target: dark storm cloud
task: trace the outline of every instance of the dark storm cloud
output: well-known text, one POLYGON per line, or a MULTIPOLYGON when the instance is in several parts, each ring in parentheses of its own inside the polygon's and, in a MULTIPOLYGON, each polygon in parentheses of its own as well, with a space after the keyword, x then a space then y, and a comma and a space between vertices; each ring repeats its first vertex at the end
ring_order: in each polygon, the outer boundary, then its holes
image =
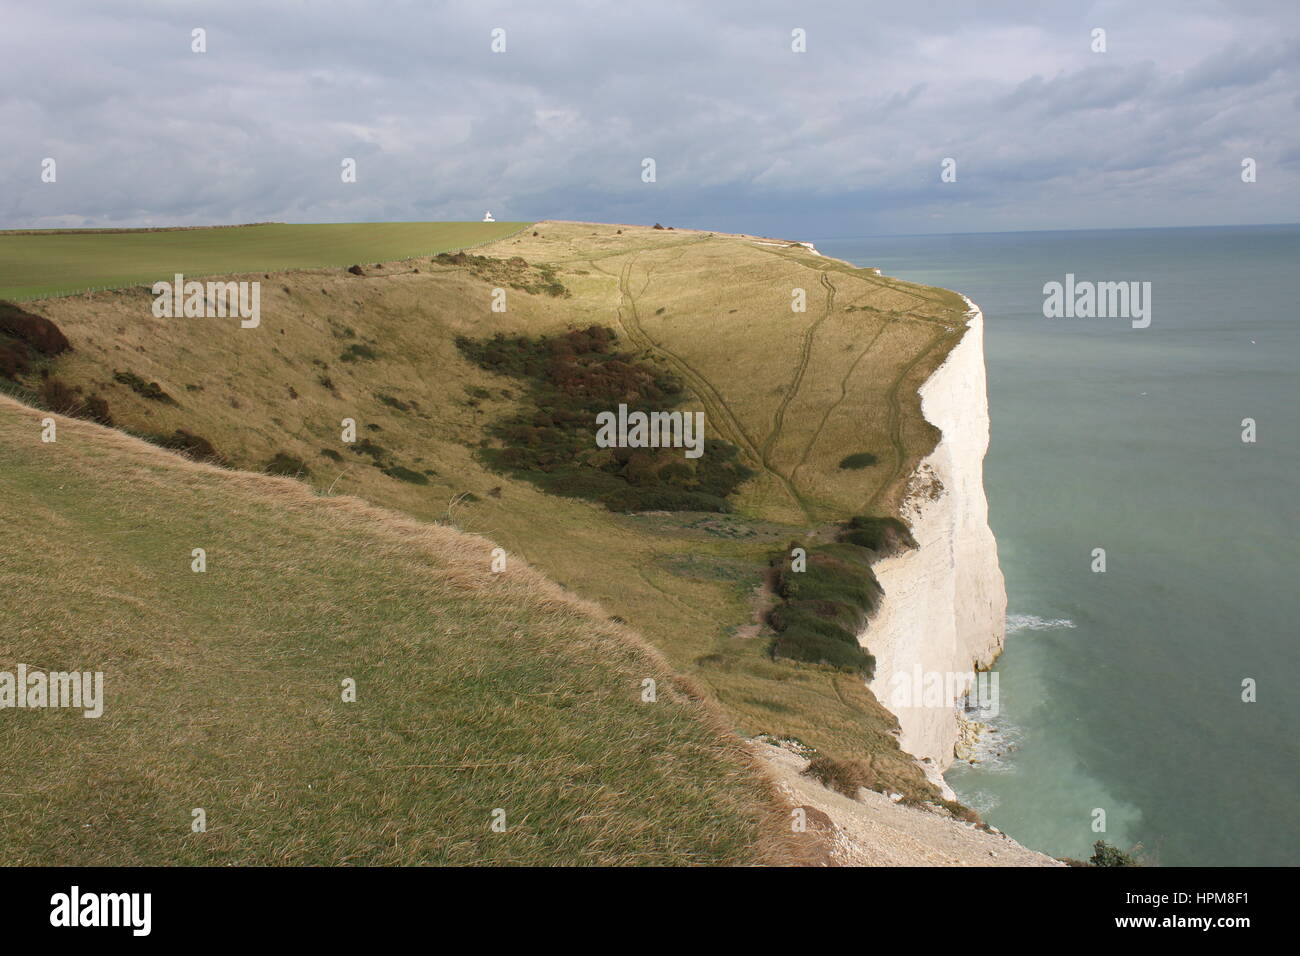
POLYGON ((0 226, 191 224, 216 222, 477 218, 488 208, 500 219, 573 218, 647 222, 814 237, 873 233, 1280 221, 1300 219, 1296 88, 1300 85, 1300 8, 1291 0, 1234 4, 1205 2, 908 4, 721 2, 596 3, 114 2, 7 3, 0 45, 0 226), (1246 155, 1259 161, 1259 182, 1243 185, 1238 172, 1246 155), (340 183, 342 158, 357 159, 359 182, 340 183), (189 51, 194 26, 208 30, 208 53, 189 51), (39 181, 43 157, 58 161, 58 183, 39 181), (958 182, 940 183, 940 161, 957 159, 958 182), (493 27, 507 30, 507 53, 488 50, 493 27), (658 182, 641 183, 641 158, 657 161, 658 182), (808 53, 791 53, 790 32, 807 30, 808 53), (1091 30, 1107 30, 1107 53, 1091 51, 1091 30))

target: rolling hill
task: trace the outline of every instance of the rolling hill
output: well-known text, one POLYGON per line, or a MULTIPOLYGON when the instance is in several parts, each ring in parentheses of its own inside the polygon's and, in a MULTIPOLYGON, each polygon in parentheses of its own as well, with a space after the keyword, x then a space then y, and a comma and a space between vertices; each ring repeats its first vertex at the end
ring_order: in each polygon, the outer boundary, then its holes
MULTIPOLYGON (((826 546, 850 517, 894 515, 909 476, 939 437, 921 414, 917 390, 963 334, 964 301, 956 294, 891 279, 817 254, 803 245, 756 237, 587 223, 542 222, 463 254, 388 259, 368 254, 358 275, 336 267, 262 272, 262 323, 250 330, 229 319, 154 319, 147 287, 25 302, 28 312, 51 320, 71 342, 71 350, 36 358, 8 389, 33 407, 56 395, 104 409, 103 419, 140 436, 211 455, 235 468, 292 475, 300 480, 240 477, 325 496, 347 495, 408 517, 425 529, 440 525, 486 536, 642 638, 718 706, 724 726, 745 737, 791 740, 827 757, 867 760, 881 786, 917 803, 936 799, 937 791, 897 741, 897 723, 853 671, 772 657, 771 566, 793 546, 826 546), (465 343, 555 340, 591 328, 604 329, 628 364, 682 387, 684 408, 705 411, 709 437, 723 442, 753 474, 718 511, 614 510, 494 465, 500 423, 548 413, 528 380, 474 360, 465 343), (355 424, 355 441, 343 439, 347 421, 355 424)), ((257 520, 243 530, 253 554, 257 520)), ((151 608, 158 595, 132 599, 151 608)), ((389 605, 400 617, 406 596, 389 605)))

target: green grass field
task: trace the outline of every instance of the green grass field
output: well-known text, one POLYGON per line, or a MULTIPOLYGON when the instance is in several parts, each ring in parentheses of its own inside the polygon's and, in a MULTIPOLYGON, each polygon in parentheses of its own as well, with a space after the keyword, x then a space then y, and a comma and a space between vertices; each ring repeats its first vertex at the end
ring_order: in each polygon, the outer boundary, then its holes
POLYGON ((316 496, 304 483, 201 465, 106 428, 60 416, 56 442, 40 441, 42 413, 0 395, 0 574, 1 670, 103 671, 104 715, 91 720, 68 708, 0 711, 0 865, 735 864, 790 861, 798 848, 765 782, 709 709, 685 697, 665 664, 632 634, 514 558, 501 575, 490 572, 492 542, 345 498, 316 496), (642 680, 658 681, 658 701, 642 702, 642 680), (206 548, 206 571, 192 571, 192 548, 206 548), (193 809, 206 812, 207 832, 192 832, 193 809), (356 680, 356 702, 342 701, 343 679, 356 680), (497 808, 505 810, 505 832, 490 829, 497 808))
POLYGON ((170 278, 178 272, 190 277, 364 264, 453 251, 504 238, 530 224, 522 222, 418 222, 414 223, 269 224, 191 229, 118 231, 104 230, 29 232, 0 232, 0 299, 19 301, 96 289, 120 288, 170 278))

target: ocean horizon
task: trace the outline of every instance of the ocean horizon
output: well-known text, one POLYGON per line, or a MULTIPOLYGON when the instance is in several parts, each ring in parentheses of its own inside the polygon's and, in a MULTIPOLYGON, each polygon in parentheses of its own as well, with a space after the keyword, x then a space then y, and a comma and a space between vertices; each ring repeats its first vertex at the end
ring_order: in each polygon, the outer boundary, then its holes
POLYGON ((1300 257, 1300 225, 1282 225, 977 233, 812 240, 823 253, 900 278, 951 289, 969 297, 984 312, 991 430, 984 480, 1009 598, 1007 647, 998 661, 1000 712, 976 764, 958 762, 946 776, 959 798, 1023 844, 1054 855, 1087 858, 1099 838, 1162 865, 1294 865, 1300 828, 1292 814, 1300 702, 1292 692, 1300 667, 1291 643, 1300 600, 1289 571, 1297 565, 1295 477, 1300 466, 1300 432, 1291 403, 1300 366, 1300 338, 1291 273, 1300 257), (1065 279, 1149 284, 1150 326, 1128 317, 1046 318, 1044 286, 1065 279), (1257 701, 1243 701, 1243 682, 1256 681, 1257 701), (1255 441, 1243 441, 1247 418, 1254 423, 1255 441))

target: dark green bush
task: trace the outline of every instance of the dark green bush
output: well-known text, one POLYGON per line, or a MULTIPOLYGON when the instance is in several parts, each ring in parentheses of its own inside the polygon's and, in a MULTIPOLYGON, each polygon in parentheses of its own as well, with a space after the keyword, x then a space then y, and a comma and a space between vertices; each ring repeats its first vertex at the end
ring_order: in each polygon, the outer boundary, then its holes
POLYGON ((502 447, 485 447, 479 454, 487 466, 534 483, 549 493, 597 501, 613 511, 627 512, 656 510, 729 512, 727 499, 753 472, 739 461, 738 449, 725 442, 706 438, 701 459, 686 460, 682 448, 600 449, 595 444, 595 415, 626 403, 630 411, 667 411, 684 399, 684 388, 674 376, 617 350, 614 331, 596 325, 552 337, 506 336, 500 333, 482 341, 459 337, 455 343, 464 355, 484 369, 526 380, 528 387, 525 408, 492 424, 487 431, 502 447))
POLYGON ((818 601, 786 601, 769 612, 768 622, 779 634, 792 629, 812 632, 857 646, 856 636, 865 621, 865 615, 852 605, 818 601))
POLYGON ((70 343, 58 327, 50 319, 28 312, 16 304, 8 301, 0 301, 0 331, 23 342, 37 353, 46 356, 53 356, 72 349, 70 343))
POLYGON ((42 380, 38 392, 40 404, 45 408, 53 412, 97 422, 109 426, 113 424, 106 400, 97 395, 83 395, 81 387, 70 387, 60 380, 52 376, 42 380))
POLYGON ((859 672, 870 679, 874 671, 875 659, 859 645, 858 636, 870 614, 878 605, 883 592, 871 569, 871 553, 853 544, 833 543, 807 549, 806 570, 793 571, 787 552, 774 562, 777 567, 774 588, 781 601, 768 612, 767 621, 777 635, 769 649, 772 656, 859 672))
POLYGON ((352 443, 350 447, 354 453, 368 455, 372 458, 376 465, 380 464, 387 453, 385 449, 367 438, 358 442, 352 443))
POLYGON ((309 477, 311 471, 302 460, 293 456, 280 452, 275 455, 266 465, 263 470, 269 474, 293 477, 309 477))
POLYGON ((793 573, 787 565, 778 574, 777 593, 784 597, 806 601, 823 601, 854 606, 869 612, 875 609, 883 592, 868 565, 847 561, 817 548, 808 552, 807 570, 793 573))
POLYGON ((899 519, 892 517, 858 516, 850 519, 845 529, 838 537, 839 541, 869 549, 880 554, 889 554, 904 549, 916 547, 916 543, 907 525, 899 519))
POLYGON ((177 404, 173 398, 164 392, 158 382, 147 382, 130 371, 115 371, 113 377, 116 382, 126 385, 143 398, 173 405, 177 404))
POLYGON ((384 474, 396 479, 419 485, 427 485, 429 481, 428 477, 424 474, 409 469, 399 465, 394 465, 380 469, 384 474))
POLYGON ((26 372, 30 367, 30 357, 28 347, 23 343, 0 336, 0 376, 11 380, 16 379, 18 375, 26 372))
POLYGON ((369 346, 359 343, 354 343, 347 348, 340 356, 340 360, 346 362, 354 362, 360 359, 372 360, 377 358, 377 354, 369 346))
POLYGON ((196 460, 222 465, 226 464, 225 459, 207 439, 184 430, 176 429, 171 436, 146 436, 150 441, 163 447, 178 451, 196 460))
POLYGON ((870 680, 874 674, 875 659, 859 647, 852 647, 842 642, 813 633, 793 631, 780 634, 774 641, 771 650, 773 656, 811 664, 824 665, 840 670, 862 674, 865 679, 870 680))
POLYGON ((857 470, 872 466, 878 463, 878 459, 874 454, 866 452, 852 454, 847 456, 840 461, 839 468, 847 470, 857 470))
POLYGON ((1094 843, 1094 852, 1089 862, 1092 866, 1105 867, 1135 867, 1140 865, 1133 856, 1101 840, 1094 843))

